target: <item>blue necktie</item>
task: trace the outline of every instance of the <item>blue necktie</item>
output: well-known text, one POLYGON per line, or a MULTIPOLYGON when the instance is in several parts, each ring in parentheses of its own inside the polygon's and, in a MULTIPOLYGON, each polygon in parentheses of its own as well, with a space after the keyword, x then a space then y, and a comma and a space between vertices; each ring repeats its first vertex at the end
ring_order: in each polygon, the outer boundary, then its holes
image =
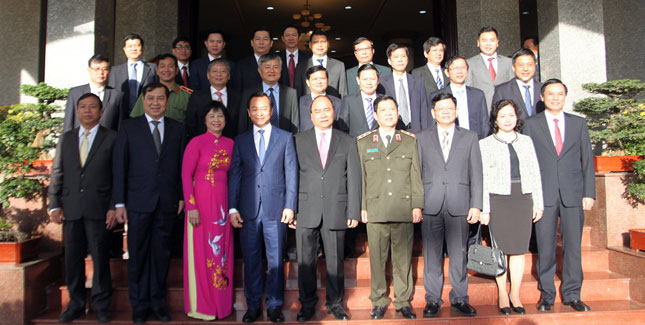
POLYGON ((129 75, 129 103, 130 109, 135 106, 138 96, 138 89, 139 83, 137 77, 137 64, 135 63, 130 65, 131 67, 129 75))
POLYGON ((372 98, 368 97, 366 99, 368 103, 368 107, 366 109, 366 118, 369 130, 370 129, 372 129, 374 122, 374 111, 372 102, 372 98))
POLYGON ((270 118, 270 123, 274 126, 279 127, 279 121, 278 117, 279 115, 278 106, 275 99, 273 91, 275 90, 271 87, 267 89, 269 90, 269 95, 271 103, 273 110, 273 112, 270 118))
POLYGON ((528 85, 523 85, 523 86, 525 89, 525 106, 529 117, 533 115, 532 100, 530 90, 530 86, 528 85))
POLYGON ((259 159, 261 164, 263 164, 265 156, 265 140, 263 134, 266 131, 262 130, 258 130, 258 131, 260 135, 259 146, 258 153, 259 159))
POLYGON ((317 59, 317 61, 318 61, 320 66, 323 66, 323 61, 325 60, 321 59, 317 59))
POLYGON ((442 78, 441 80, 440 73, 440 69, 436 69, 436 82, 438 89, 442 89, 443 87, 442 78))

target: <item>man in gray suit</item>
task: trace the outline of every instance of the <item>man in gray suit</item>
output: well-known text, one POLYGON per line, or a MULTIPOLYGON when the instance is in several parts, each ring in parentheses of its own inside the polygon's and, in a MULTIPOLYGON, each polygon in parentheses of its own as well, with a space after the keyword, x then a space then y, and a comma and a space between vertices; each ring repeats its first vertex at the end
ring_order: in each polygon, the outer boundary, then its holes
POLYGON ((123 103, 123 93, 107 85, 110 68, 110 63, 108 58, 100 54, 96 54, 89 59, 88 64, 88 69, 90 82, 87 84, 71 88, 68 94, 63 125, 63 133, 81 125, 77 118, 76 107, 79 98, 86 93, 93 93, 99 97, 103 104, 103 112, 99 123, 105 127, 117 131, 121 121, 126 118, 123 103))
POLYGON ((332 88, 328 86, 328 75, 326 69, 321 66, 312 66, 307 71, 307 85, 311 93, 301 96, 299 100, 299 131, 302 132, 314 127, 314 126, 310 112, 310 107, 314 99, 319 96, 328 96, 334 107, 334 127, 339 128, 337 121, 339 117, 339 113, 342 106, 342 100, 338 96, 336 91, 332 88))
POLYGON ((368 131, 376 128, 377 124, 374 115, 373 105, 377 97, 377 88, 379 84, 379 73, 375 66, 371 64, 364 64, 358 70, 357 82, 361 91, 357 94, 349 95, 343 99, 343 105, 340 114, 339 128, 344 131, 355 137, 368 131))
POLYGON ((308 68, 314 65, 320 65, 326 68, 328 72, 329 78, 328 84, 337 90, 341 96, 347 95, 347 85, 344 62, 328 57, 329 44, 327 35, 321 30, 315 30, 311 36, 309 45, 312 52, 312 57, 306 60, 306 64, 300 65, 296 67, 296 81, 295 86, 298 96, 310 93, 306 84, 306 72, 308 68))
POLYGON ((413 75, 424 77, 425 88, 428 95, 427 103, 429 103, 432 98, 430 94, 445 87, 449 84, 448 76, 444 72, 441 66, 441 64, 444 58, 445 48, 445 43, 440 38, 434 37, 429 37, 423 44, 424 57, 426 57, 427 61, 425 65, 415 68, 412 72, 413 75))
POLYGON ((530 50, 524 48, 515 52, 512 57, 512 61, 515 78, 508 81, 495 87, 495 91, 492 102, 493 104, 500 100, 504 99, 511 100, 515 103, 520 106, 520 113, 518 118, 525 120, 530 117, 544 111, 544 104, 540 99, 540 94, 542 83, 535 80, 536 64, 535 58, 530 50))
POLYGON ((558 217, 562 239, 563 252, 562 281, 561 289, 563 303, 578 311, 588 311, 589 307, 579 299, 583 278, 581 262, 581 239, 584 222, 584 210, 589 210, 593 207, 595 199, 595 172, 592 149, 587 126, 584 118, 563 112, 567 91, 566 87, 559 79, 550 79, 545 82, 541 89, 541 97, 545 105, 545 111, 534 116, 526 121, 524 132, 532 138, 540 167, 544 199, 544 213, 542 219, 535 223, 535 227, 538 250, 538 264, 539 288, 541 295, 537 311, 549 311, 553 305, 556 294, 554 279, 556 268, 556 259, 555 254, 558 217))
POLYGON ((494 92, 494 86, 511 80, 514 76, 512 69, 512 63, 510 58, 497 54, 497 51, 499 43, 498 36, 496 29, 489 26, 485 26, 480 29, 478 36, 477 44, 481 53, 468 59, 469 70, 466 85, 481 89, 485 93, 487 108, 490 113, 491 102, 494 92))
POLYGON ((317 251, 319 239, 322 238, 325 253, 326 267, 326 306, 329 314, 334 314, 336 319, 345 320, 349 319, 342 306, 344 291, 344 242, 346 229, 356 227, 359 221, 361 198, 361 169, 355 139, 340 131, 332 129, 335 108, 330 97, 321 95, 314 100, 310 108, 310 115, 314 127, 295 136, 295 143, 299 166, 299 203, 296 219, 296 234, 298 265, 298 284, 302 308, 297 317, 297 321, 307 321, 314 313, 316 304, 318 300, 316 278, 318 256, 317 251))
POLYGON ((359 64, 351 68, 346 70, 348 95, 359 93, 360 89, 356 80, 358 69, 361 66, 365 64, 373 64, 376 68, 380 76, 384 77, 391 74, 391 69, 381 65, 373 63, 373 56, 375 51, 373 42, 365 37, 359 37, 353 42, 354 54, 359 64))
POLYGON ((469 225, 478 222, 483 203, 483 178, 481 157, 477 135, 473 132, 455 125, 457 114, 457 100, 450 94, 442 93, 435 96, 432 101, 433 106, 432 113, 436 122, 436 127, 428 128, 417 134, 417 139, 425 197, 425 203, 422 227, 424 263, 424 275, 423 280, 426 293, 426 306, 424 310, 424 317, 436 317, 442 302, 441 298, 443 285, 443 243, 445 238, 450 259, 449 271, 452 288, 450 295, 451 308, 465 316, 476 316, 476 311, 469 303, 468 290, 467 255, 467 244, 469 225))

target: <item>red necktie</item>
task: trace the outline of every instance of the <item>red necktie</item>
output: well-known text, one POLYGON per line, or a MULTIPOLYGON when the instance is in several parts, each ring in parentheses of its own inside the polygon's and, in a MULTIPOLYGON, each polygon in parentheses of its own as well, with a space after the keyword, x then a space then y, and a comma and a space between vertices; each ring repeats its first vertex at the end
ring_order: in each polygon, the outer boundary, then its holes
POLYGON ((288 73, 289 77, 290 87, 294 88, 295 71, 295 67, 294 54, 289 54, 288 73))
POLYGON ((184 65, 182 68, 182 73, 183 85, 186 87, 188 87, 188 78, 187 67, 184 65))
POLYGON ((555 127, 554 126, 555 140, 555 148, 558 155, 558 157, 561 153, 563 146, 563 142, 561 133, 560 129, 558 125, 558 119, 554 119, 555 127))
POLYGON ((492 62, 494 59, 495 58, 492 57, 488 58, 489 64, 489 68, 488 66, 489 72, 493 81, 494 82, 496 78, 496 73, 494 68, 492 62))
POLYGON ((218 91, 215 93, 217 97, 215 100, 219 102, 222 102, 222 96, 221 98, 222 93, 219 91, 218 91))
POLYGON ((319 154, 321 162, 321 163, 324 170, 326 164, 327 158, 327 150, 325 150, 326 141, 325 136, 325 132, 321 132, 320 135, 320 142, 318 147, 319 151, 319 154))

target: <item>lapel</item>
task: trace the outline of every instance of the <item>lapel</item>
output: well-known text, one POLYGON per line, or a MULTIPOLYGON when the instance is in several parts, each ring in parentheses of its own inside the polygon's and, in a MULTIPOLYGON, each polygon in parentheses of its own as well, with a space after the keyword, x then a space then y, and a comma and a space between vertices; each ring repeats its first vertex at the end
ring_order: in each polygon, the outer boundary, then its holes
MULTIPOLYGON (((264 162, 261 162, 261 166, 263 167, 268 160, 273 151, 273 147, 277 141, 278 133, 277 135, 276 129, 278 129, 278 127, 272 126, 272 130, 268 143, 266 147, 265 152, 264 162)), ((255 148, 254 144, 252 148, 255 148)), ((266 143, 266 138, 265 141, 266 143)))
POLYGON ((568 113, 564 113, 564 126, 565 130, 564 133, 565 133, 562 151, 560 155, 560 157, 562 157, 564 153, 569 147, 573 146, 574 141, 572 140, 575 136, 575 131, 573 125, 574 124, 573 119, 568 113))
MULTIPOLYGON (((327 158, 324 170, 326 171, 330 165, 337 149, 339 141, 339 137, 335 130, 331 129, 330 130, 330 134, 331 136, 329 149, 327 154, 327 158)), ((315 140, 315 135, 314 138, 315 140)))
POLYGON ((359 115, 360 116, 360 120, 365 130, 371 130, 367 122, 367 118, 365 114, 365 103, 363 102, 361 92, 359 91, 359 92, 360 93, 356 94, 355 101, 357 102, 356 105, 348 105, 348 107, 356 107, 360 107, 360 110, 355 110, 355 113, 359 115))
POLYGON ((396 150, 401 143, 401 141, 397 141, 397 134, 400 138, 401 137, 400 132, 397 130, 396 130, 393 137, 388 145, 388 146, 386 149, 387 154, 389 154, 396 150))
MULTIPOLYGON (((511 80, 511 86, 514 97, 516 97, 520 102, 516 103, 523 109, 526 111, 526 105, 523 98, 522 92, 517 84, 517 78, 515 78, 511 80)), ((527 113, 529 112, 524 112, 527 113)))
POLYGON ((168 117, 164 117, 164 134, 161 148, 160 157, 164 152, 170 139, 171 129, 173 127, 171 123, 167 123, 169 122, 169 118, 168 117))
MULTIPOLYGON (((483 77, 484 78, 490 82, 490 84, 494 84, 493 83, 492 77, 491 77, 486 64, 482 58, 480 53, 478 53, 473 61, 475 62, 475 66, 472 68, 476 69, 472 72, 478 71, 483 77)), ((499 70, 499 64, 498 66, 498 72, 499 70)))
MULTIPOLYGON (((151 70, 150 66, 148 62, 143 62, 144 68, 142 76, 141 84, 141 88, 146 84, 145 82, 148 76, 151 72, 151 70)), ((140 91, 141 93, 141 90, 140 91)))
POLYGON ((383 86, 386 90, 386 93, 388 93, 392 94, 393 95, 391 96, 396 98, 396 94, 395 85, 394 76, 393 74, 388 76, 383 77, 383 86))
POLYGON ((105 88, 103 102, 104 109, 110 102, 110 100, 113 88, 106 85, 105 88))
POLYGON ((435 125, 431 130, 430 134, 430 138, 429 141, 431 141, 431 145, 430 143, 431 148, 435 148, 436 153, 433 156, 439 157, 442 162, 444 161, 443 153, 442 152, 441 147, 441 143, 439 142, 438 131, 439 126, 435 125))
POLYGON ((541 99, 541 91, 542 83, 534 80, 533 83, 534 87, 533 88, 533 96, 532 100, 533 102, 534 114, 536 109, 536 105, 541 99))
MULTIPOLYGON (((462 140, 460 139, 463 137, 464 133, 460 127, 456 125, 455 126, 452 140, 450 144, 449 156, 447 162, 446 160, 446 164, 453 159, 455 154, 456 148, 456 143, 457 143, 462 140)), ((440 154, 443 156, 443 153, 440 154)))
MULTIPOLYGON (((286 104, 286 91, 285 87, 281 84, 276 84, 278 85, 279 93, 279 101, 278 105, 279 105, 278 110, 279 114, 278 117, 283 116, 287 118, 289 121, 290 111, 289 114, 286 114, 285 109, 287 105, 286 104)), ((278 121, 279 123, 281 119, 279 117, 278 121)))
MULTIPOLYGON (((161 156, 157 152, 155 148, 154 141, 152 137, 152 132, 150 131, 150 127, 146 117, 145 114, 139 117, 140 119, 141 129, 144 133, 143 137, 146 139, 144 141, 148 142, 148 145, 145 146, 153 149, 152 150, 157 156, 161 156)), ((167 125, 164 125, 164 139, 167 139, 165 138, 167 127, 167 125)), ((163 142, 162 144, 162 153, 163 151, 163 142)))
MULTIPOLYGON (((544 139, 548 145, 546 145, 550 148, 549 150, 556 159, 559 158, 555 149, 555 145, 551 136, 550 133, 546 118, 546 114, 542 113, 542 116, 538 117, 537 120, 540 126, 542 132, 541 132, 544 139)), ((566 117, 565 119, 565 124, 566 122, 566 117)), ((565 138, 566 140, 566 136, 565 134, 565 138)), ((563 148, 564 150, 564 146, 563 144, 563 148)))
MULTIPOLYGON (((105 131, 102 126, 99 125, 99 127, 96 134, 93 142, 89 152, 85 163, 83 167, 83 170, 89 164, 92 158, 99 149, 98 149, 103 141, 105 137, 105 131)), ((79 136, 75 137, 78 142, 78 137, 79 136)), ((80 156, 79 158, 79 164, 80 162, 80 156)), ((78 135, 78 130, 76 134, 78 135)))
POLYGON ((70 150, 74 157, 73 158, 74 162, 80 167, 80 158, 79 137, 80 127, 76 127, 71 131, 73 132, 71 141, 70 142, 71 149, 70 150))
POLYGON ((479 117, 480 111, 476 109, 476 103, 472 102, 474 101, 474 96, 472 95, 472 91, 469 86, 466 86, 467 104, 468 113, 469 125, 471 129, 472 130, 474 126, 479 126, 479 117))

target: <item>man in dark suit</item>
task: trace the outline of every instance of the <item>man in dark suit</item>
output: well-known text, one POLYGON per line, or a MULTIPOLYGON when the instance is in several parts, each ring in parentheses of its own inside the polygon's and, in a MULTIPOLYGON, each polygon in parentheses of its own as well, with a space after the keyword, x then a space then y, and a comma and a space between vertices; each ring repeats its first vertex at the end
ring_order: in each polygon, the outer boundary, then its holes
POLYGON ((91 306, 98 322, 109 322, 111 318, 110 309, 112 289, 109 262, 109 231, 116 223, 114 208, 112 201, 112 151, 117 132, 99 125, 103 107, 98 96, 87 92, 79 98, 75 106, 80 126, 64 133, 58 145, 52 170, 48 196, 50 219, 56 223, 64 223, 64 232, 66 283, 69 291, 70 301, 66 310, 59 318, 59 322, 70 322, 85 314, 86 295, 85 280, 85 258, 89 249, 92 258, 94 269, 91 294, 91 306))
POLYGON ((515 52, 512 57, 512 67, 515 77, 507 82, 496 86, 492 101, 493 104, 502 99, 512 100, 517 105, 519 105, 520 111, 518 118, 525 120, 530 117, 544 111, 544 104, 540 99, 540 92, 542 84, 534 79, 536 68, 536 63, 533 54, 530 50, 524 48, 515 52))
POLYGON ((424 57, 428 60, 425 65, 415 68, 412 72, 413 75, 424 77, 425 90, 428 97, 427 101, 429 104, 432 98, 429 94, 448 86, 449 82, 448 78, 441 66, 441 64, 444 58, 445 48, 445 43, 440 38, 434 37, 429 37, 423 44, 424 57))
POLYGON ((589 210, 593 207, 595 199, 595 172, 592 149, 587 126, 584 118, 563 112, 567 92, 567 88, 559 79, 546 80, 541 89, 541 98, 545 105, 545 111, 534 116, 526 121, 524 132, 532 138, 540 167, 544 200, 544 213, 542 219, 535 223, 535 227, 538 250, 538 264, 539 288, 541 295, 537 311, 549 311, 553 305, 556 294, 554 279, 556 268, 556 238, 559 219, 563 250, 562 282, 561 291, 563 303, 578 311, 588 311, 589 307, 580 300, 580 292, 583 280, 583 273, 581 263, 581 239, 584 222, 584 210, 589 210))
POLYGON ((314 99, 319 96, 328 96, 334 107, 334 127, 338 128, 339 113, 342 106, 342 102, 336 90, 328 86, 328 75, 326 69, 321 66, 312 66, 307 71, 307 85, 310 90, 310 94, 301 96, 299 100, 299 132, 302 132, 314 127, 310 112, 311 105, 314 99))
POLYGON ((429 111, 426 98, 426 93, 423 80, 419 77, 407 73, 406 69, 408 62, 409 51, 407 47, 393 43, 389 45, 386 51, 388 62, 392 68, 392 74, 381 78, 380 83, 384 88, 386 95, 391 96, 397 99, 400 119, 397 128, 410 131, 416 133, 427 127, 428 117, 429 111))
POLYGON ((294 212, 297 208, 298 178, 298 164, 292 134, 273 126, 270 122, 273 110, 269 96, 260 91, 251 95, 248 105, 248 114, 253 123, 252 129, 236 137, 229 173, 229 194, 228 201, 230 221, 233 226, 240 229, 240 239, 244 265, 244 291, 248 308, 243 318, 243 322, 253 322, 259 317, 264 285, 262 268, 260 264, 262 247, 264 242, 267 263, 265 304, 269 319, 273 322, 284 322, 284 316, 281 310, 284 299, 284 268, 283 259, 286 229, 294 217, 294 212))
POLYGON ((282 41, 285 45, 285 50, 280 52, 279 54, 282 61, 282 70, 280 83, 288 86, 295 89, 296 72, 297 66, 303 64, 311 57, 311 53, 301 51, 298 49, 298 45, 300 38, 300 33, 298 27, 292 24, 288 24, 283 30, 281 38, 282 41))
MULTIPOLYGON (((486 105, 484 93, 478 89, 464 85, 468 72, 468 63, 464 57, 456 56, 449 59, 446 63, 446 67, 445 71, 449 78, 449 85, 435 92, 431 93, 431 99, 440 93, 445 93, 453 95, 457 101, 457 119, 456 124, 462 128, 470 130, 476 133, 479 139, 482 139, 489 135, 489 115, 486 105)), ((434 120, 428 122, 428 126, 434 124, 434 120)), ((432 118, 431 114, 428 118, 432 118)))
POLYGON ((379 73, 375 66, 371 64, 364 64, 358 70, 357 82, 361 91, 356 94, 346 96, 343 101, 343 105, 340 114, 339 125, 339 129, 355 137, 368 131, 376 128, 377 124, 374 115, 373 104, 377 97, 377 90, 379 83, 379 73))
POLYGON ((191 62, 190 73, 193 77, 189 79, 189 87, 194 91, 210 88, 210 84, 207 78, 207 71, 208 65, 211 61, 222 57, 223 52, 226 46, 226 42, 224 36, 223 31, 214 29, 212 30, 208 30, 205 34, 204 44, 207 50, 207 55, 191 62))
POLYGON ((171 320, 165 307, 166 301, 166 280, 170 259, 170 238, 175 219, 182 210, 184 205, 181 187, 181 171, 183 151, 185 146, 185 131, 182 124, 170 118, 164 118, 170 92, 162 83, 152 83, 143 89, 144 115, 126 120, 119 131, 115 145, 113 157, 114 189, 113 199, 116 209, 116 218, 120 223, 128 222, 128 285, 130 302, 133 312, 133 322, 138 323, 145 322, 150 311, 158 321, 167 322, 171 320))
POLYGON ((433 106, 432 113, 437 126, 426 129, 417 135, 417 139, 425 197, 425 203, 422 230, 423 239, 424 269, 423 281, 426 292, 426 306, 424 310, 424 317, 435 317, 440 309, 443 284, 443 244, 445 239, 450 261, 449 270, 452 289, 450 293, 451 308, 465 316, 476 316, 476 310, 469 304, 468 293, 468 274, 466 266, 469 224, 477 223, 483 204, 483 177, 481 156, 477 135, 473 132, 455 125, 458 110, 457 101, 451 94, 442 93, 435 96, 432 101, 433 106))
POLYGON ((183 37, 178 37, 173 41, 172 46, 172 54, 177 58, 178 72, 175 82, 179 85, 189 87, 190 83, 191 74, 190 73, 190 63, 189 61, 192 54, 192 48, 188 39, 183 37))
POLYGON ((126 116, 129 116, 130 112, 134 106, 143 88, 150 83, 155 82, 156 68, 155 64, 142 61, 144 46, 144 40, 138 34, 129 34, 124 37, 124 45, 123 50, 127 59, 126 63, 113 67, 109 77, 108 85, 122 92, 124 104, 126 108, 126 116))
MULTIPOLYGON (((261 82, 261 77, 258 71, 260 57, 270 52, 273 42, 270 30, 266 27, 260 27, 255 29, 251 35, 250 43, 253 50, 253 54, 238 61, 238 66, 235 70, 232 80, 232 87, 241 91, 246 91, 247 89, 254 88, 261 82)), ((280 73, 278 74, 278 81, 280 77, 280 73)))
POLYGON ((321 30, 315 30, 311 36, 309 45, 312 52, 312 57, 306 60, 305 64, 296 69, 296 81, 295 86, 299 97, 310 92, 306 84, 306 72, 308 68, 314 65, 320 65, 326 68, 329 76, 328 80, 328 84, 339 92, 341 97, 347 95, 347 84, 346 80, 345 67, 344 63, 338 60, 328 57, 329 43, 327 35, 321 30))
POLYGON ((237 134, 237 123, 234 122, 239 120, 239 113, 241 102, 240 93, 227 87, 227 84, 230 79, 230 67, 227 60, 220 58, 214 60, 209 63, 207 77, 210 84, 209 88, 193 92, 189 99, 185 117, 185 123, 187 135, 187 141, 206 132, 206 128, 204 118, 206 110, 210 109, 210 102, 215 101, 221 102, 227 107, 228 115, 227 120, 230 121, 223 130, 223 135, 230 138, 234 138, 237 134))
POLYGON ((485 26, 480 29, 478 36, 477 44, 480 50, 480 54, 473 56, 467 60, 469 66, 468 77, 465 83, 469 86, 477 88, 483 91, 486 99, 487 109, 490 112, 491 103, 494 92, 494 86, 501 84, 510 80, 514 77, 511 60, 512 59, 498 54, 497 51, 499 43, 498 36, 496 29, 489 26, 485 26))
MULTIPOLYGON (((298 132, 299 124, 299 120, 298 101, 295 90, 287 86, 278 83, 281 73, 281 59, 276 53, 268 53, 260 57, 258 72, 261 77, 261 81, 251 87, 245 88, 246 89, 242 96, 243 105, 247 105, 249 99, 255 93, 259 91, 264 92, 271 100, 273 108, 270 122, 273 126, 290 132, 294 134, 298 132)), ((238 132, 240 134, 252 128, 252 120, 240 113, 238 132)))
POLYGON ((99 123, 106 128, 117 131, 122 120, 126 118, 123 104, 123 94, 119 91, 107 85, 110 66, 109 59, 105 56, 98 54, 91 57, 88 62, 88 68, 90 83, 72 88, 71 88, 68 94, 63 125, 63 132, 71 130, 80 126, 80 122, 77 118, 76 104, 81 96, 87 93, 92 93, 96 95, 101 99, 103 108, 101 118, 99 123))
POLYGON ((359 93, 360 89, 356 80, 358 69, 361 66, 365 64, 372 64, 375 66, 381 78, 392 73, 390 68, 377 64, 373 63, 374 47, 373 42, 365 37, 359 37, 353 42, 354 54, 358 64, 355 66, 346 70, 348 95, 359 93))
POLYGON ((318 299, 316 274, 318 257, 317 252, 318 244, 321 237, 325 253, 326 269, 326 307, 329 314, 333 314, 336 319, 343 320, 349 319, 342 306, 344 291, 344 243, 346 228, 356 228, 359 221, 360 208, 361 170, 355 139, 342 132, 332 129, 335 113, 331 98, 322 94, 316 98, 311 105, 310 114, 314 127, 295 136, 295 142, 299 168, 299 203, 297 215, 296 233, 298 264, 298 277, 299 297, 302 307, 297 316, 297 321, 307 321, 313 316, 318 299))

